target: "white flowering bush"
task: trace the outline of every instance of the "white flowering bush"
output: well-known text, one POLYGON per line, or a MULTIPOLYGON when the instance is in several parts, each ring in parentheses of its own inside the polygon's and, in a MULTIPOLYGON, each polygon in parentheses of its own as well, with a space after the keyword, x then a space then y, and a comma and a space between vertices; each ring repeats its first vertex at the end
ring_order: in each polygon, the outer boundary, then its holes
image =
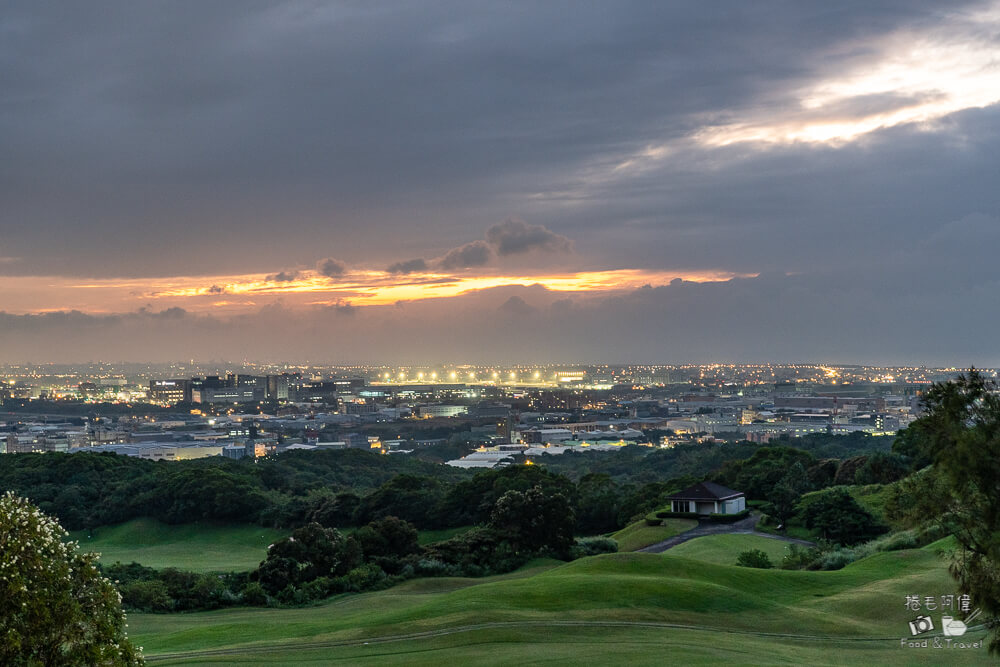
POLYGON ((0 498, 0 665, 143 665, 141 647, 134 647, 127 639, 125 616, 121 608, 121 598, 111 582, 100 575, 95 565, 97 554, 77 554, 77 543, 66 542, 67 533, 56 520, 44 514, 27 500, 8 492, 0 498))

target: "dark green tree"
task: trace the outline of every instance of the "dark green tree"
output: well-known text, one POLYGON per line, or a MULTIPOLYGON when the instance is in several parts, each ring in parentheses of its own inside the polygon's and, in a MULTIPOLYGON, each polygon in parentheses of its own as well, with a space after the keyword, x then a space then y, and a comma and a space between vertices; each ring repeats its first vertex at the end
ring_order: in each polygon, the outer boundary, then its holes
POLYGON ((618 487, 611 479, 609 475, 600 473, 592 473, 582 477, 577 486, 577 502, 576 507, 577 533, 584 535, 594 535, 614 531, 619 527, 618 516, 621 501, 621 497, 618 487))
POLYGON ((269 547, 267 558, 253 575, 270 595, 274 595, 290 586, 296 587, 320 577, 343 576, 361 562, 361 550, 356 541, 345 537, 335 529, 322 527, 314 522, 293 531, 290 537, 277 541, 269 547))
POLYGON ((411 524, 396 517, 390 516, 369 523, 356 531, 352 537, 360 545, 364 560, 374 562, 387 572, 394 574, 399 571, 402 559, 409 555, 419 553, 420 549, 417 530, 411 524))
POLYGON ((447 489, 440 481, 433 478, 406 474, 400 474, 385 483, 374 492, 362 500, 356 512, 356 518, 361 522, 367 522, 387 516, 395 516, 406 520, 421 528, 437 528, 448 524, 449 516, 441 510, 441 504, 447 489))
POLYGON ((929 461, 932 467, 904 480, 886 506, 890 514, 910 525, 926 524, 929 518, 955 536, 959 547, 954 553, 950 569, 962 592, 971 595, 975 607, 980 607, 993 630, 990 645, 991 652, 1000 653, 1000 636, 997 619, 1000 614, 1000 397, 996 383, 988 380, 973 369, 952 381, 933 385, 924 399, 926 414, 907 428, 902 449, 916 461, 929 461))
POLYGON ((350 492, 341 492, 334 496, 326 495, 317 498, 313 507, 309 511, 307 517, 309 521, 318 523, 325 527, 342 527, 355 525, 355 516, 362 500, 355 494, 350 492))
POLYGON ((474 524, 482 524, 488 522, 497 500, 508 491, 525 491, 537 486, 546 493, 559 493, 570 501, 575 494, 575 486, 568 478, 551 472, 538 465, 513 465, 498 469, 479 472, 470 480, 458 483, 451 488, 446 497, 441 510, 450 524, 456 526, 474 524))
POLYGON ((855 471, 854 483, 862 485, 871 484, 888 484, 902 479, 908 472, 908 466, 904 458, 900 454, 891 452, 877 452, 867 457, 867 460, 855 471))
POLYGON ((559 493, 547 493, 539 487, 533 487, 523 492, 511 490, 503 494, 497 501, 491 514, 489 527, 513 546, 515 550, 535 552, 550 551, 556 555, 565 556, 573 543, 574 513, 566 497, 559 493))
POLYGON ((883 533, 887 530, 844 489, 839 486, 823 492, 818 498, 812 499, 802 512, 803 520, 808 528, 817 530, 823 538, 840 544, 851 545, 866 541, 883 533))
POLYGON ((781 524, 785 524, 797 512, 797 505, 803 493, 809 491, 811 486, 806 469, 800 461, 795 461, 780 480, 767 494, 768 504, 764 510, 781 524))

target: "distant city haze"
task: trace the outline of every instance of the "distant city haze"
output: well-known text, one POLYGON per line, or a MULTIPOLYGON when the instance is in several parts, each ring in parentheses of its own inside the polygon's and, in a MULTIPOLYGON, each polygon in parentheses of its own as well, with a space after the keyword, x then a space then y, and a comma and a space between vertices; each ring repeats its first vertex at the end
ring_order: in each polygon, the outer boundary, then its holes
POLYGON ((996 333, 1000 326, 1000 2, 697 3, 421 3, 177 2, 165 6, 112 1, 60 6, 14 1, 0 9, 0 363, 199 359, 385 364, 787 362, 1000 367, 996 333))

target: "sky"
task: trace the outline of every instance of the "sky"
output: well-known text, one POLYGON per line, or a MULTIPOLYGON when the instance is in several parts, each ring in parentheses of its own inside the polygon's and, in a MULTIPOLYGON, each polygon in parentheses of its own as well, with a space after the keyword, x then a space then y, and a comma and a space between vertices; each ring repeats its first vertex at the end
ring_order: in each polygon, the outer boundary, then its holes
POLYGON ((895 1, 793 2, 436 2, 14 2, 0 12, 0 362, 167 361, 190 358, 331 363, 574 363, 797 362, 1000 366, 1000 3, 895 1))

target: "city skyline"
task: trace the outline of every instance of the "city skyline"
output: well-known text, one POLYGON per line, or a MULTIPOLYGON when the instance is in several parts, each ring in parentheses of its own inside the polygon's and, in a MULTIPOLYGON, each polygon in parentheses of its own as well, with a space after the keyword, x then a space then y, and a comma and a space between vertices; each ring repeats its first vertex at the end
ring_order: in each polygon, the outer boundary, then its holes
POLYGON ((993 335, 1000 323, 996 250, 1000 245, 1000 194, 994 186, 1000 152, 1000 6, 996 3, 842 3, 834 7, 776 3, 708 7, 701 3, 527 4, 514 8, 483 4, 433 2, 367 5, 280 3, 91 4, 74 7, 15 2, 0 13, 4 93, 0 111, 0 363, 35 361, 226 359, 432 364, 459 358, 474 363, 800 361, 1000 367, 993 335))

